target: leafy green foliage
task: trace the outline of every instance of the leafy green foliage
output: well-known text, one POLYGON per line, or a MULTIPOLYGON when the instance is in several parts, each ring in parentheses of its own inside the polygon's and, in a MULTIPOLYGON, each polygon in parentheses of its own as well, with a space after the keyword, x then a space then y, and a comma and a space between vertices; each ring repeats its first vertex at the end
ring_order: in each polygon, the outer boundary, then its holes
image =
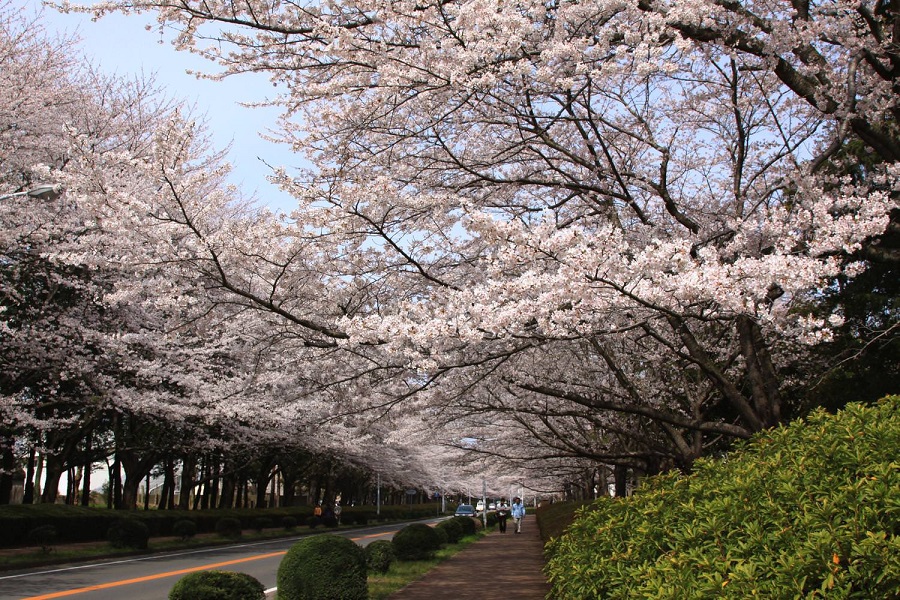
POLYGON ((296 518, 292 516, 284 516, 281 520, 282 527, 287 531, 293 531, 297 526, 298 522, 296 518))
POLYGON ((331 534, 324 534, 309 537, 292 546, 287 553, 279 566, 277 576, 278 596, 279 600, 366 600, 368 594, 366 558, 363 549, 351 540, 331 534))
POLYGON ((461 526, 464 536, 473 535, 477 532, 480 521, 476 518, 460 516, 462 517, 453 517, 452 521, 457 522, 461 526))
POLYGON ((232 538, 236 538, 241 536, 242 532, 241 524, 240 520, 232 517, 223 517, 217 521, 215 529, 217 534, 223 537, 232 538))
POLYGON ((835 416, 818 409, 805 420, 759 434, 724 459, 698 461, 691 476, 671 474, 651 478, 631 499, 601 499, 581 512, 565 534, 549 543, 547 573, 553 589, 551 596, 558 599, 609 598, 826 598, 895 598, 900 596, 900 468, 896 452, 900 445, 900 397, 893 396, 871 407, 851 403, 835 416))
POLYGON ((179 537, 183 540, 186 540, 195 536, 197 532, 197 525, 193 520, 187 519, 183 519, 174 523, 172 531, 174 535, 179 537))
POLYGON ((149 529, 145 523, 136 519, 130 518, 122 518, 114 522, 107 531, 107 538, 113 547, 120 548, 125 548, 146 549, 148 546, 149 534, 149 529))
POLYGON ((454 544, 460 541, 464 537, 465 533, 463 526, 456 518, 442 521, 435 526, 435 529, 446 533, 448 543, 454 544))
POLYGON ((168 596, 168 600, 265 600, 265 590, 263 585, 252 576, 242 573, 223 571, 199 571, 187 575, 177 582, 168 596))
POLYGON ((441 546, 439 534, 431 527, 422 523, 414 523, 403 528, 395 535, 392 541, 394 551, 398 560, 405 561, 429 559, 441 546))
POLYGON ((253 527, 255 531, 260 532, 267 528, 271 528, 274 524, 271 518, 267 517, 257 517, 253 522, 253 527))
POLYGON ((377 540, 366 546, 364 550, 368 569, 373 572, 382 573, 386 573, 396 558, 391 541, 389 540, 377 540))
POLYGON ((42 552, 47 553, 52 552, 52 547, 58 537, 58 533, 55 527, 51 525, 42 525, 31 530, 28 534, 28 542, 29 544, 41 547, 42 552))

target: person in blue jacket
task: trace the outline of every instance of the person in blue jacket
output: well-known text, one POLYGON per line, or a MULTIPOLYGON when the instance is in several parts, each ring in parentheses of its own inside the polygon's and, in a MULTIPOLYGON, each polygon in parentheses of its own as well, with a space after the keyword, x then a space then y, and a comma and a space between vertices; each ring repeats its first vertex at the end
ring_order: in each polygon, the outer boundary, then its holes
POLYGON ((516 497, 513 501, 511 508, 511 515, 515 524, 515 533, 517 534, 521 533, 521 525, 526 513, 525 506, 520 498, 516 497))

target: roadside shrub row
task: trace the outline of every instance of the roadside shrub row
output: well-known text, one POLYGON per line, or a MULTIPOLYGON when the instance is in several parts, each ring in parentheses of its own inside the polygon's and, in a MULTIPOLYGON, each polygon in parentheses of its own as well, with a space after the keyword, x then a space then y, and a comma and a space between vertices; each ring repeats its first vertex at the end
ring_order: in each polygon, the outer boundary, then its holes
MULTIPOLYGON (((0 531, 5 532, 0 538, 0 546, 7 547, 25 546, 35 541, 28 538, 31 531, 47 525, 56 529, 55 543, 102 541, 113 524, 125 517, 137 519, 147 527, 150 537, 175 536, 186 538, 198 534, 217 532, 218 523, 223 519, 234 519, 239 522, 241 530, 258 530, 275 526, 289 529, 310 523, 312 508, 307 506, 264 509, 223 509, 200 511, 122 511, 55 504, 0 505, 0 531), (175 527, 178 522, 191 521, 196 529, 188 535, 182 525, 175 527)), ((374 506, 343 507, 341 523, 347 525, 363 525, 374 522, 426 518, 435 515, 435 505, 393 505, 381 507, 381 514, 377 515, 374 506)))
POLYGON ((564 535, 548 544, 547 573, 554 599, 619 598, 689 599, 694 598, 896 598, 900 596, 900 467, 896 454, 900 444, 900 397, 893 396, 871 407, 851 403, 835 416, 818 410, 805 420, 759 434, 721 460, 699 460, 690 476, 671 474, 648 479, 632 498, 599 500, 581 513, 564 535))
MULTIPOLYGON (((422 560, 432 557, 451 533, 460 535, 453 544, 461 540, 463 530, 476 532, 475 518, 452 518, 433 527, 420 523, 410 524, 399 531, 392 540, 378 540, 363 548, 347 538, 329 534, 310 536, 293 545, 281 561, 277 573, 278 600, 366 600, 368 596, 368 573, 385 574, 395 560, 422 560), (462 525, 466 521, 471 522, 472 526, 462 525)), ((235 573, 213 571, 190 574, 179 580, 170 593, 168 600, 255 600, 264 587, 252 577, 235 573)))

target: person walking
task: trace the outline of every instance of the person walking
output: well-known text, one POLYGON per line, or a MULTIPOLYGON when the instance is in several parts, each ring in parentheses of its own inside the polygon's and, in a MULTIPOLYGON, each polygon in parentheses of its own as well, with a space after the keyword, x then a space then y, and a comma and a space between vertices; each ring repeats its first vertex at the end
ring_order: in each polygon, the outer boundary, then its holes
POLYGON ((515 534, 521 534, 521 525, 526 513, 525 506, 520 498, 515 497, 511 509, 511 515, 515 524, 515 534))
POLYGON ((497 514, 499 529, 500 533, 506 533, 507 527, 507 520, 509 516, 510 512, 510 508, 505 499, 501 499, 500 503, 497 507, 497 514))

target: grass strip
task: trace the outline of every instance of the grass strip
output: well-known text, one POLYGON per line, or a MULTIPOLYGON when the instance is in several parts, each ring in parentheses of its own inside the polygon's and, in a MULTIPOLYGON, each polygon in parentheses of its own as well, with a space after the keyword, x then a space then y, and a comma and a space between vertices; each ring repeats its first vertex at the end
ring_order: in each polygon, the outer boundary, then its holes
POLYGON ((369 600, 385 600, 393 593, 422 577, 439 564, 453 556, 471 544, 482 538, 487 533, 482 531, 462 539, 459 543, 447 546, 438 551, 433 559, 417 561, 395 561, 386 574, 369 574, 368 578, 369 600))

